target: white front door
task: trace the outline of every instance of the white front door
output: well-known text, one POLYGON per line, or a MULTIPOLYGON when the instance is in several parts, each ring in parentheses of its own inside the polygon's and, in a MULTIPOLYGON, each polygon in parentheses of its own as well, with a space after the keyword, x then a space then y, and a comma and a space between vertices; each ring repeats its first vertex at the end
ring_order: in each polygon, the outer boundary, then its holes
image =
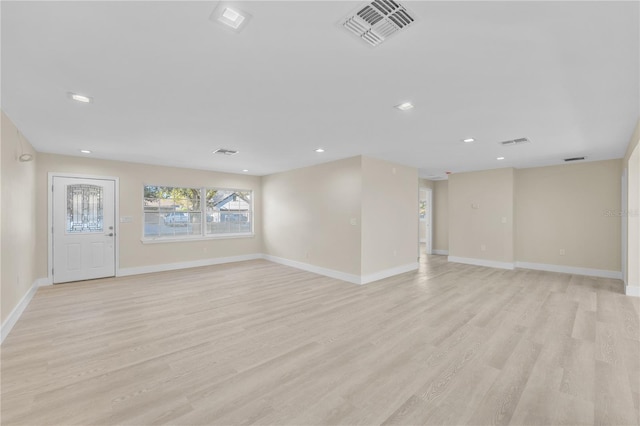
POLYGON ((53 283, 59 283, 115 276, 115 180, 62 177, 54 176, 53 181, 52 230, 53 244, 53 283))

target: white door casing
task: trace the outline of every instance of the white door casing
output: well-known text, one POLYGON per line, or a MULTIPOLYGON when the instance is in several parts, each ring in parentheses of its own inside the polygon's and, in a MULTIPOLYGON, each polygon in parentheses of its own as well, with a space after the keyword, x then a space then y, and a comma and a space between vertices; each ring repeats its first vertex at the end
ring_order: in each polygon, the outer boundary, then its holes
POLYGON ((425 235, 426 243, 426 254, 432 254, 433 237, 432 228, 432 189, 426 189, 426 204, 425 225, 426 237, 425 235))
POLYGON ((58 283, 91 279, 115 276, 116 268, 116 227, 115 218, 116 182, 112 179, 104 179, 80 177, 52 176, 52 183, 52 267, 53 283, 58 283))

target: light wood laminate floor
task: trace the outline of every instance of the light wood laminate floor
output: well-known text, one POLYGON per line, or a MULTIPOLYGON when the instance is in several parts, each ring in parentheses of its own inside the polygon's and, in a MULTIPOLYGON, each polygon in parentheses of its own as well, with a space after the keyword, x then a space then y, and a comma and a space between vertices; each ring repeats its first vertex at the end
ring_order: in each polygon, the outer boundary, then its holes
POLYGON ((525 270, 510 271, 450 263, 443 256, 429 256, 419 270, 361 287, 261 260, 185 270, 61 285, 40 289, 1 348, 2 425, 226 424, 331 425, 335 424, 536 425, 565 424, 631 425, 639 423, 640 367, 639 299, 622 295, 621 281, 525 270))

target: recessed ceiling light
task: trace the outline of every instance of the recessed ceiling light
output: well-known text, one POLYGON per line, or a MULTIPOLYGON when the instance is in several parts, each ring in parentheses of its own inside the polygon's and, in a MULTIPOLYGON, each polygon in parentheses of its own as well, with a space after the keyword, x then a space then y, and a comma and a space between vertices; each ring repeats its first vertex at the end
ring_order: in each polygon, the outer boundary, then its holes
POLYGON ((466 138, 468 139, 464 139, 463 142, 468 143, 474 142, 476 140, 473 138, 466 138))
POLYGON ((316 153, 322 153, 326 151, 322 148, 318 148, 316 149, 315 150, 316 153))
POLYGON ((217 8, 212 16, 214 18, 218 21, 228 26, 237 31, 245 24, 249 16, 237 10, 228 7, 217 8))
POLYGON ((82 95, 75 93, 69 92, 68 94, 71 99, 82 103, 91 103, 93 99, 90 97, 82 95))
POLYGON ((405 102, 395 106, 398 109, 404 111, 410 110, 414 108, 414 105, 410 102, 405 102))
POLYGON ((497 157, 497 160, 503 160, 506 158, 504 157, 497 157))
POLYGON ((222 17, 236 24, 235 28, 236 27, 244 20, 244 17, 234 10, 229 8, 225 8, 223 12, 222 17))
POLYGON ((89 154, 93 151, 83 149, 81 150, 80 151, 80 152, 85 154, 89 154))
POLYGON ((249 172, 249 170, 248 169, 244 169, 241 171, 245 172, 249 172))

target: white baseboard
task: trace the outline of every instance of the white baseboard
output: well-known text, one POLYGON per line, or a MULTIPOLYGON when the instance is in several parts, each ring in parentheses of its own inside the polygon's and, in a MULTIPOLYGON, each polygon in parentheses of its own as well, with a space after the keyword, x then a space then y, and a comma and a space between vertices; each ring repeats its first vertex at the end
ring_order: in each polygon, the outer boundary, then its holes
POLYGON ((526 262, 516 261, 516 267, 519 268, 537 270, 570 274, 615 279, 622 279, 622 272, 620 271, 605 270, 588 268, 566 266, 562 265, 545 264, 526 262))
POLYGON ((482 259, 467 258, 452 256, 448 256, 448 261, 453 262, 460 263, 511 270, 517 268, 545 271, 597 277, 615 279, 622 279, 622 273, 618 271, 605 270, 588 268, 565 266, 561 265, 545 264, 517 261, 513 263, 509 262, 501 262, 482 259))
POLYGON ((410 264, 388 269, 371 274, 360 276, 318 266, 270 255, 263 254, 263 259, 277 263, 325 276, 356 284, 362 285, 400 274, 416 270, 419 268, 419 263, 415 262, 410 264))
POLYGON ((414 271, 419 269, 419 265, 418 261, 413 263, 388 269, 371 274, 365 275, 360 277, 360 284, 366 284, 383 279, 404 273, 414 271))
POLYGON ((502 269, 513 270, 515 267, 513 262, 504 262, 481 259, 469 258, 453 256, 448 256, 448 261, 451 262, 467 264, 478 266, 482 266, 502 269))
MULTIPOLYGON (((259 259, 263 259, 284 265, 356 284, 365 284, 419 269, 419 264, 417 262, 381 271, 368 275, 360 276, 274 256, 259 254, 252 254, 185 262, 120 269, 117 276, 125 276, 197 267, 259 259)), ((615 279, 622 279, 622 272, 616 271, 604 270, 525 262, 517 261, 514 265, 519 268, 538 270, 615 279)), ((39 287, 53 285, 50 277, 37 279, 0 327, 0 345, 5 340, 32 299, 39 287)), ((448 261, 453 262, 504 269, 514 269, 513 263, 492 261, 488 260, 448 256, 448 261)), ((640 297, 640 287, 625 285, 625 295, 640 297)), ((433 250, 434 254, 448 255, 448 251, 443 250, 433 250)))
POLYGON ((295 261, 271 255, 263 254, 262 258, 269 261, 303 270, 325 276, 345 281, 356 284, 361 284, 361 277, 357 275, 317 266, 297 261, 295 261))
POLYGON ((625 285, 625 294, 629 296, 631 296, 640 297, 640 287, 636 286, 631 286, 627 285, 626 287, 625 285))
POLYGON ((11 312, 4 322, 1 326, 0 335, 0 344, 3 342, 17 322, 20 317, 29 304, 36 292, 38 288, 37 279, 31 287, 11 312))
POLYGON ((251 254, 235 256, 216 258, 166 264, 152 265, 128 268, 120 268, 116 275, 117 276, 127 276, 150 273, 159 272, 198 267, 251 260, 260 259, 264 258, 262 254, 256 253, 258 254, 251 254))
POLYGON ((44 278, 40 278, 36 280, 35 284, 37 287, 41 287, 53 285, 53 282, 51 277, 46 277, 44 278))
POLYGON ((437 255, 447 255, 448 257, 449 251, 447 250, 433 249, 432 252, 432 254, 437 255))

